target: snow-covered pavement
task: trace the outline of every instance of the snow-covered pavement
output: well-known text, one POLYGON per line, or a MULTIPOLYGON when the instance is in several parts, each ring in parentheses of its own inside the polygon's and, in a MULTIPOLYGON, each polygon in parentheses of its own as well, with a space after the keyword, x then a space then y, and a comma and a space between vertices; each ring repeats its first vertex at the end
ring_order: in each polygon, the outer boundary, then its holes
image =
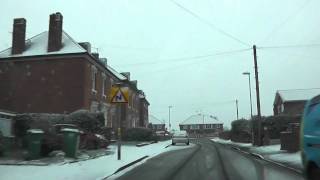
POLYGON ((290 153, 286 151, 282 150, 280 150, 281 146, 280 144, 263 146, 259 147, 254 146, 250 143, 239 143, 233 142, 229 140, 226 140, 218 138, 213 138, 215 139, 211 139, 212 141, 224 144, 227 144, 235 146, 247 152, 251 153, 255 153, 260 155, 267 160, 276 162, 292 168, 300 170, 303 169, 302 161, 301 158, 300 151, 294 153, 290 153))
POLYGON ((47 166, 28 166, 0 165, 0 179, 21 180, 36 180, 40 179, 53 180, 69 180, 78 179, 76 180, 99 179, 108 176, 112 174, 119 168, 144 156, 154 156, 164 152, 185 148, 189 146, 169 146, 168 148, 164 148, 172 142, 169 140, 141 147, 137 147, 133 145, 126 145, 122 146, 122 159, 117 161, 116 145, 111 145, 109 148, 116 153, 110 155, 104 156, 94 159, 73 163, 63 164, 64 165, 55 164, 47 166))

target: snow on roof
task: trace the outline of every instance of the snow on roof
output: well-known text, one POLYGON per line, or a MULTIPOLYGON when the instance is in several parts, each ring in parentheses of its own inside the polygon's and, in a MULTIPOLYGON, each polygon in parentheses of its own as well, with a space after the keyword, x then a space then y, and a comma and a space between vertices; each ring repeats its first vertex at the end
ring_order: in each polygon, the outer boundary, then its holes
POLYGON ((107 69, 112 73, 119 79, 122 80, 126 80, 127 78, 125 76, 118 72, 114 69, 111 67, 107 65, 107 69))
POLYGON ((193 115, 191 116, 181 123, 180 124, 180 125, 197 124, 223 124, 217 117, 210 115, 202 114, 198 113, 200 114, 193 115))
POLYGON ((63 54, 78 53, 83 53, 87 51, 82 47, 75 41, 65 32, 63 30, 62 37, 62 47, 59 51, 47 52, 48 38, 48 31, 44 32, 39 34, 31 38, 26 41, 26 49, 22 54, 18 54, 12 55, 11 52, 12 47, 5 50, 0 52, 0 58, 22 57, 28 56, 49 55, 63 54))
POLYGON ((165 123, 154 116, 153 115, 149 115, 149 122, 153 124, 165 124, 165 123))
MULTIPOLYGON (((277 93, 281 98, 283 102, 294 101, 304 100, 308 100, 320 94, 320 88, 316 88, 312 89, 300 89, 282 90, 278 90, 277 93)), ((276 103, 277 98, 276 96, 275 103, 276 103)))

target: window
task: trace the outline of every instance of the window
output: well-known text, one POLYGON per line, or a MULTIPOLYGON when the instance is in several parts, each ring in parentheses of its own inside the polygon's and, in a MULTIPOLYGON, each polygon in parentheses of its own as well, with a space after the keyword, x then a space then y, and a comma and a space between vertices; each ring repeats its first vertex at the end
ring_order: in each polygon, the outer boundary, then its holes
POLYGON ((191 125, 190 129, 200 129, 200 126, 197 124, 193 125, 191 125))
POLYGON ((102 74, 102 87, 101 85, 102 89, 102 97, 105 98, 106 98, 105 92, 106 86, 106 75, 102 73, 101 76, 102 74))
POLYGON ((212 129, 214 125, 210 124, 205 124, 204 127, 206 129, 212 129))
POLYGON ((134 108, 135 100, 134 102, 135 98, 135 94, 133 94, 131 98, 132 109, 133 108, 134 110, 134 108))
POLYGON ((92 91, 95 95, 97 92, 97 68, 94 66, 92 66, 92 91))

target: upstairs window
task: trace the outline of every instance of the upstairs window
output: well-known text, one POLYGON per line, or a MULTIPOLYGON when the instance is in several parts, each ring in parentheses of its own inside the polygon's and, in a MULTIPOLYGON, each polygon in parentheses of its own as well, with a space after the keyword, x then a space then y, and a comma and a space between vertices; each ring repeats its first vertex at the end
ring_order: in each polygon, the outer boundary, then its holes
POLYGON ((206 129, 212 129, 213 127, 213 125, 211 124, 207 124, 203 127, 206 129))
POLYGON ((197 124, 193 124, 195 125, 191 125, 190 129, 200 129, 200 126, 197 124))
POLYGON ((101 93, 103 98, 106 98, 106 94, 105 96, 106 92, 105 94, 106 87, 106 83, 107 85, 106 80, 106 75, 102 73, 101 72, 102 80, 102 84, 101 89, 102 87, 101 92, 103 93, 101 93))
POLYGON ((97 92, 97 68, 94 66, 93 65, 91 69, 92 71, 92 91, 95 95, 97 92))

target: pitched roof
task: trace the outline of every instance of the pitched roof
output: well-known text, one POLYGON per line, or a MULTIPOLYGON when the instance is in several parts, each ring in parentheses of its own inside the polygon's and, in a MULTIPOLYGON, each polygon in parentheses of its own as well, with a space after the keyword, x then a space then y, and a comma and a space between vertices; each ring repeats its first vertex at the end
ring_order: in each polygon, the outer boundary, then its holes
POLYGON ((198 124, 223 124, 217 117, 210 115, 202 114, 198 113, 200 114, 193 115, 188 118, 181 123, 179 124, 181 125, 198 124))
POLYGON ((154 116, 153 115, 149 115, 149 122, 153 124, 165 124, 165 123, 154 116))
POLYGON ((320 88, 315 88, 311 89, 299 89, 283 90, 279 90, 277 91, 274 103, 275 104, 278 100, 280 97, 282 100, 282 102, 297 101, 303 101, 308 100, 320 94, 320 88))
POLYGON ((11 48, 6 49, 0 52, 0 59, 3 58, 23 57, 30 56, 48 55, 65 54, 80 53, 84 53, 87 51, 82 47, 75 41, 65 32, 63 30, 62 37, 62 47, 59 51, 47 52, 48 38, 48 31, 45 31, 27 40, 26 41, 26 49, 23 53, 19 54, 12 55, 11 52, 11 48))
POLYGON ((127 78, 125 76, 118 72, 114 69, 111 67, 107 65, 107 69, 113 74, 120 80, 127 80, 127 78))

